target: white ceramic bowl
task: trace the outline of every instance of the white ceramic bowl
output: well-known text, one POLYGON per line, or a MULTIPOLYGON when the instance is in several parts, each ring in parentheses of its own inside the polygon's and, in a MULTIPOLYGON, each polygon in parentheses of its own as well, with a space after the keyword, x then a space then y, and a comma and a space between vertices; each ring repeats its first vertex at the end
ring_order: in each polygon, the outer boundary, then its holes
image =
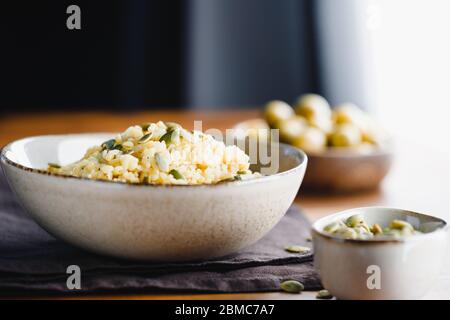
POLYGON ((49 162, 67 164, 80 159, 88 147, 101 143, 115 135, 109 134, 75 134, 31 137, 10 143, 1 151, 1 164, 12 188, 25 208, 42 227, 55 236, 77 246, 103 254, 127 258, 151 260, 177 261, 203 259, 226 255, 256 242, 277 224, 293 201, 302 181, 307 164, 306 154, 287 145, 279 144, 279 172, 254 180, 230 182, 213 185, 187 186, 165 186, 135 185, 104 181, 99 181, 49 174, 44 170, 49 162))
POLYGON ((313 224, 313 235, 315 259, 315 265, 319 272, 323 286, 339 299, 416 299, 422 297, 432 286, 439 274, 447 252, 448 228, 446 222, 439 218, 404 210, 378 207, 358 208, 345 211, 323 218, 313 224), (338 238, 323 232, 323 228, 331 222, 343 220, 357 213, 362 215, 369 224, 377 223, 384 227, 388 225, 393 219, 400 219, 409 222, 417 229, 427 233, 399 239, 357 240, 350 240, 338 238))

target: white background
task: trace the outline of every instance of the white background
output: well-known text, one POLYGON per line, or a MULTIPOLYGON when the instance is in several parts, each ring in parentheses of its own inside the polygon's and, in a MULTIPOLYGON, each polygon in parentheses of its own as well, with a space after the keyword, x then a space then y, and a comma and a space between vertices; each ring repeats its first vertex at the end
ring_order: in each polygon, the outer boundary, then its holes
POLYGON ((427 148, 431 148, 450 156, 450 0, 362 0, 353 0, 360 3, 358 13, 366 18, 358 21, 365 21, 362 35, 368 47, 366 63, 370 65, 373 79, 372 103, 377 116, 384 126, 396 136, 414 140, 427 148))

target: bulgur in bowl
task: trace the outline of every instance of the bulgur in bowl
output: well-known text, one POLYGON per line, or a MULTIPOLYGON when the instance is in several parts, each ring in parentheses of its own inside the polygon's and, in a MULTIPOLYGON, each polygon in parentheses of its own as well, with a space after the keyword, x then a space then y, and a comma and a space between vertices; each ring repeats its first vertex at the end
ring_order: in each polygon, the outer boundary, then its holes
POLYGON ((48 171, 52 173, 91 179, 140 184, 167 184, 188 185, 211 184, 237 179, 244 180, 260 177, 260 173, 251 171, 249 157, 242 149, 235 145, 226 145, 212 136, 198 131, 188 131, 176 123, 158 121, 160 122, 131 126, 122 133, 101 143, 89 148, 81 159, 67 165, 62 166, 49 162, 48 171))
MULTIPOLYGON (((107 161, 103 158, 119 144, 123 145, 125 141, 118 141, 118 134, 104 133, 53 135, 30 137, 12 142, 2 149, 0 162, 9 183, 22 205, 42 227, 55 236, 79 247, 102 254, 131 259, 165 261, 180 261, 206 259, 230 254, 257 241, 275 226, 292 203, 303 179, 307 163, 307 157, 302 151, 285 144, 270 144, 277 154, 277 164, 272 171, 263 175, 258 173, 265 164, 248 157, 245 150, 237 150, 231 146, 215 146, 223 152, 221 160, 230 152, 230 158, 224 167, 213 161, 218 166, 213 173, 202 176, 195 173, 199 170, 208 170, 203 165, 187 168, 172 162, 174 151, 180 151, 177 147, 154 149, 146 168, 142 167, 137 175, 126 177, 113 171, 135 166, 119 158, 114 165, 116 156, 107 161), (68 172, 87 157, 103 154, 99 163, 93 159, 84 164, 96 167, 81 172, 68 172), (170 153, 170 165, 160 167, 156 159, 156 151, 170 153), (102 172, 101 178, 92 176, 98 171, 102 172), (114 168, 99 169, 100 164, 114 168)), ((129 143, 120 154, 128 154, 129 143)), ((138 156, 138 166, 142 166, 141 160, 145 157, 138 156)), ((142 143, 135 143, 132 147, 141 148, 142 143)), ((138 142, 145 135, 144 131, 140 137, 136 136, 138 142)), ((194 165, 190 162, 182 165, 194 165)))

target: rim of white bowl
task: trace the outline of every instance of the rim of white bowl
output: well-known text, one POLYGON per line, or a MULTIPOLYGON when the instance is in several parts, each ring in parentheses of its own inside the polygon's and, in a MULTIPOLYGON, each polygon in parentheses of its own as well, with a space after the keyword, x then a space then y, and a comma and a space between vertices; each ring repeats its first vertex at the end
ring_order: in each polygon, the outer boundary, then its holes
POLYGON ((444 219, 434 216, 410 210, 392 207, 380 206, 368 206, 364 207, 360 207, 343 210, 322 218, 313 223, 312 227, 312 231, 317 235, 334 241, 341 242, 372 244, 393 243, 391 242, 400 243, 412 241, 432 235, 438 232, 447 232, 449 228, 448 223, 444 219), (349 239, 333 235, 324 231, 317 226, 324 223, 324 221, 329 220, 331 222, 335 220, 340 216, 352 211, 365 210, 367 209, 392 210, 405 212, 420 216, 427 217, 443 224, 442 226, 430 232, 418 234, 411 236, 396 238, 389 237, 366 239, 349 239))
POLYGON ((100 136, 117 135, 117 133, 99 132, 95 133, 56 134, 31 136, 12 141, 0 149, 0 162, 11 166, 29 173, 39 174, 62 179, 66 179, 84 181, 91 183, 106 183, 112 185, 117 185, 127 187, 140 187, 163 188, 186 188, 190 187, 201 188, 217 187, 234 185, 238 186, 265 182, 280 178, 299 170, 303 167, 306 167, 308 162, 308 157, 304 151, 288 144, 282 143, 274 143, 296 152, 299 159, 304 159, 298 165, 288 170, 274 174, 260 177, 255 179, 232 181, 227 181, 211 184, 182 185, 170 184, 157 184, 135 183, 95 179, 63 175, 49 172, 47 170, 28 167, 20 164, 8 158, 6 154, 10 149, 13 144, 24 140, 31 139, 48 137, 93 136, 100 136))

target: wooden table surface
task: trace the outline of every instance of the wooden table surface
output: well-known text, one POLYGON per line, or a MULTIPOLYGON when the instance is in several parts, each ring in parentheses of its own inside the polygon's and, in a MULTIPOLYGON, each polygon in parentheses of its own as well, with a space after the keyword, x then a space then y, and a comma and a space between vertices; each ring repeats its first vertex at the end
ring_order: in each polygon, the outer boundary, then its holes
MULTIPOLYGON (((409 209, 450 219, 450 157, 417 144, 412 140, 407 140, 397 137, 393 134, 396 142, 394 164, 392 170, 379 189, 374 191, 348 195, 314 195, 301 193, 295 201, 312 221, 329 214, 349 208, 376 205, 382 205, 409 209)), ((188 128, 192 128, 194 120, 203 120, 203 129, 211 128, 226 129, 243 120, 259 116, 259 110, 246 110, 242 111, 216 111, 212 112, 176 111, 138 112, 130 113, 92 112, 41 113, 0 116, 0 147, 17 138, 33 135, 84 132, 121 132, 130 124, 161 120, 177 122, 188 128)), ((76 298, 141 299, 314 299, 315 292, 305 292, 299 295, 273 292, 269 293, 221 294, 138 294, 101 296, 97 295, 81 295, 76 298)), ((443 273, 435 288, 424 298, 441 299, 450 299, 450 257, 443 273)))

